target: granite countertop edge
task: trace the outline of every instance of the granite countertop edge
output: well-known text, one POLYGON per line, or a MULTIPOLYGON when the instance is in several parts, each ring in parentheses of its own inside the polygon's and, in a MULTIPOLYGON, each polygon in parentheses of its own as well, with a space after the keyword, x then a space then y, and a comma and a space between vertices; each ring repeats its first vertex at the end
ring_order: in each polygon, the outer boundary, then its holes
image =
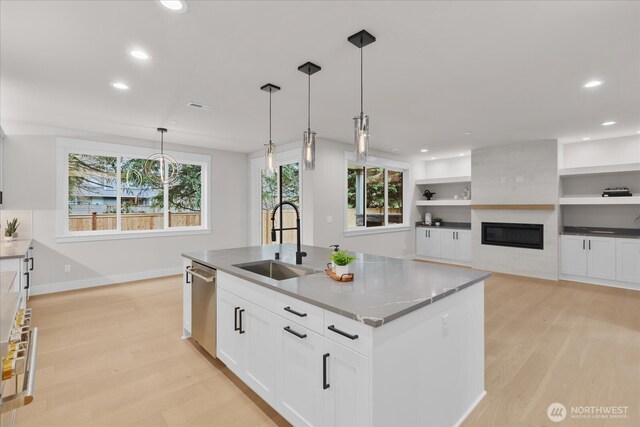
POLYGON ((305 277, 312 277, 318 274, 322 275, 326 274, 323 270, 313 274, 299 278, 277 281, 273 279, 265 278, 257 274, 246 271, 233 266, 222 263, 211 262, 198 257, 197 254, 187 252, 182 254, 183 257, 228 274, 291 297, 354 320, 372 327, 378 327, 449 296, 487 279, 492 274, 489 272, 482 272, 478 271, 478 276, 454 288, 449 288, 444 292, 429 298, 425 298, 408 307, 384 317, 370 317, 332 306, 324 302, 315 300, 299 294, 295 292, 294 293, 268 282, 282 283, 291 280, 304 280, 305 277))
POLYGON ((563 235, 588 236, 597 237, 610 237, 621 238, 640 239, 640 229, 605 228, 603 227, 581 227, 567 226, 558 234, 563 235))
POLYGON ((8 241, 0 241, 0 260, 18 258, 23 258, 27 253, 32 243, 32 239, 18 239, 20 240, 8 241))
POLYGON ((422 222, 418 222, 420 223, 416 223, 416 228, 422 228, 445 229, 452 229, 467 230, 471 230, 471 223, 446 223, 446 222, 439 226, 432 225, 428 225, 422 222))

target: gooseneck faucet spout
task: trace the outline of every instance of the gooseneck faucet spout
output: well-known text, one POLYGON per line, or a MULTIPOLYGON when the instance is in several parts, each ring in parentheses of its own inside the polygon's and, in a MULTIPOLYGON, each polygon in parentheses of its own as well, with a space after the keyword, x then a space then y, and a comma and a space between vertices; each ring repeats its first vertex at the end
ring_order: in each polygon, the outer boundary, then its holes
POLYGON ((297 234, 296 264, 302 264, 302 258, 307 256, 307 253, 301 251, 301 233, 300 216, 299 211, 296 205, 291 202, 287 201, 282 201, 276 205, 273 209, 271 219, 271 238, 272 242, 276 242, 276 231, 282 232, 288 230, 296 230, 297 234), (284 205, 292 206, 296 213, 296 228, 283 228, 281 223, 281 227, 277 229, 275 227, 275 217, 277 210, 284 205))

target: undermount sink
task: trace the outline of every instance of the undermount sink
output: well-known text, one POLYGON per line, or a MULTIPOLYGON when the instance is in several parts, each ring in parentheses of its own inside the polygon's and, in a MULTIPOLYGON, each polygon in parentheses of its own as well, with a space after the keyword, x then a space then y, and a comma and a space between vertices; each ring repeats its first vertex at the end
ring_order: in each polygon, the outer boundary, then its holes
POLYGON ((235 267, 257 274, 276 280, 284 280, 316 273, 313 269, 308 268, 272 260, 263 260, 261 261, 250 262, 232 265, 235 267))

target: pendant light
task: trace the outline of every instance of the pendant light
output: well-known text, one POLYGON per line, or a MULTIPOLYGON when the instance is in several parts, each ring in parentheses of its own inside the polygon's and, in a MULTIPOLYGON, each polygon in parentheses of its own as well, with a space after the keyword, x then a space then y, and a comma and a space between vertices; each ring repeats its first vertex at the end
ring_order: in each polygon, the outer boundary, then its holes
POLYGON ((310 126, 310 79, 311 75, 321 70, 321 66, 308 62, 298 67, 298 70, 308 75, 308 127, 303 136, 303 169, 311 171, 315 169, 315 148, 316 132, 312 132, 310 126))
POLYGON ((147 158, 144 164, 144 171, 146 176, 154 183, 160 185, 168 184, 174 181, 178 175, 178 168, 176 160, 171 156, 164 153, 164 135, 168 130, 165 128, 157 128, 157 131, 161 133, 161 148, 160 153, 154 154, 147 158))
POLYGON ((363 52, 362 48, 376 41, 375 37, 363 29, 349 37, 348 36, 348 41, 360 49, 360 59, 361 65, 360 69, 361 85, 361 95, 360 100, 361 110, 359 115, 354 118, 355 142, 355 147, 356 161, 361 162, 366 162, 368 156, 369 134, 369 117, 363 113, 363 52))
POLYGON ((272 93, 280 90, 281 88, 278 86, 269 83, 264 85, 259 89, 269 92, 269 143, 264 145, 266 146, 265 155, 265 167, 268 174, 274 174, 276 167, 275 163, 276 149, 275 144, 273 144, 272 139, 272 93))

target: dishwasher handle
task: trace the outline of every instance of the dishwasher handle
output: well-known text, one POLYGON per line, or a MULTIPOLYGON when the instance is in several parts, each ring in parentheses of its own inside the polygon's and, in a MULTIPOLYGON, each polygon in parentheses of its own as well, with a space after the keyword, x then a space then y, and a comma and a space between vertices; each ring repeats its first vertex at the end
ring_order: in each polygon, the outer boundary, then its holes
POLYGON ((203 280, 208 283, 212 283, 215 279, 215 275, 206 276, 198 272, 198 269, 193 267, 187 267, 186 269, 188 274, 190 274, 203 280))

